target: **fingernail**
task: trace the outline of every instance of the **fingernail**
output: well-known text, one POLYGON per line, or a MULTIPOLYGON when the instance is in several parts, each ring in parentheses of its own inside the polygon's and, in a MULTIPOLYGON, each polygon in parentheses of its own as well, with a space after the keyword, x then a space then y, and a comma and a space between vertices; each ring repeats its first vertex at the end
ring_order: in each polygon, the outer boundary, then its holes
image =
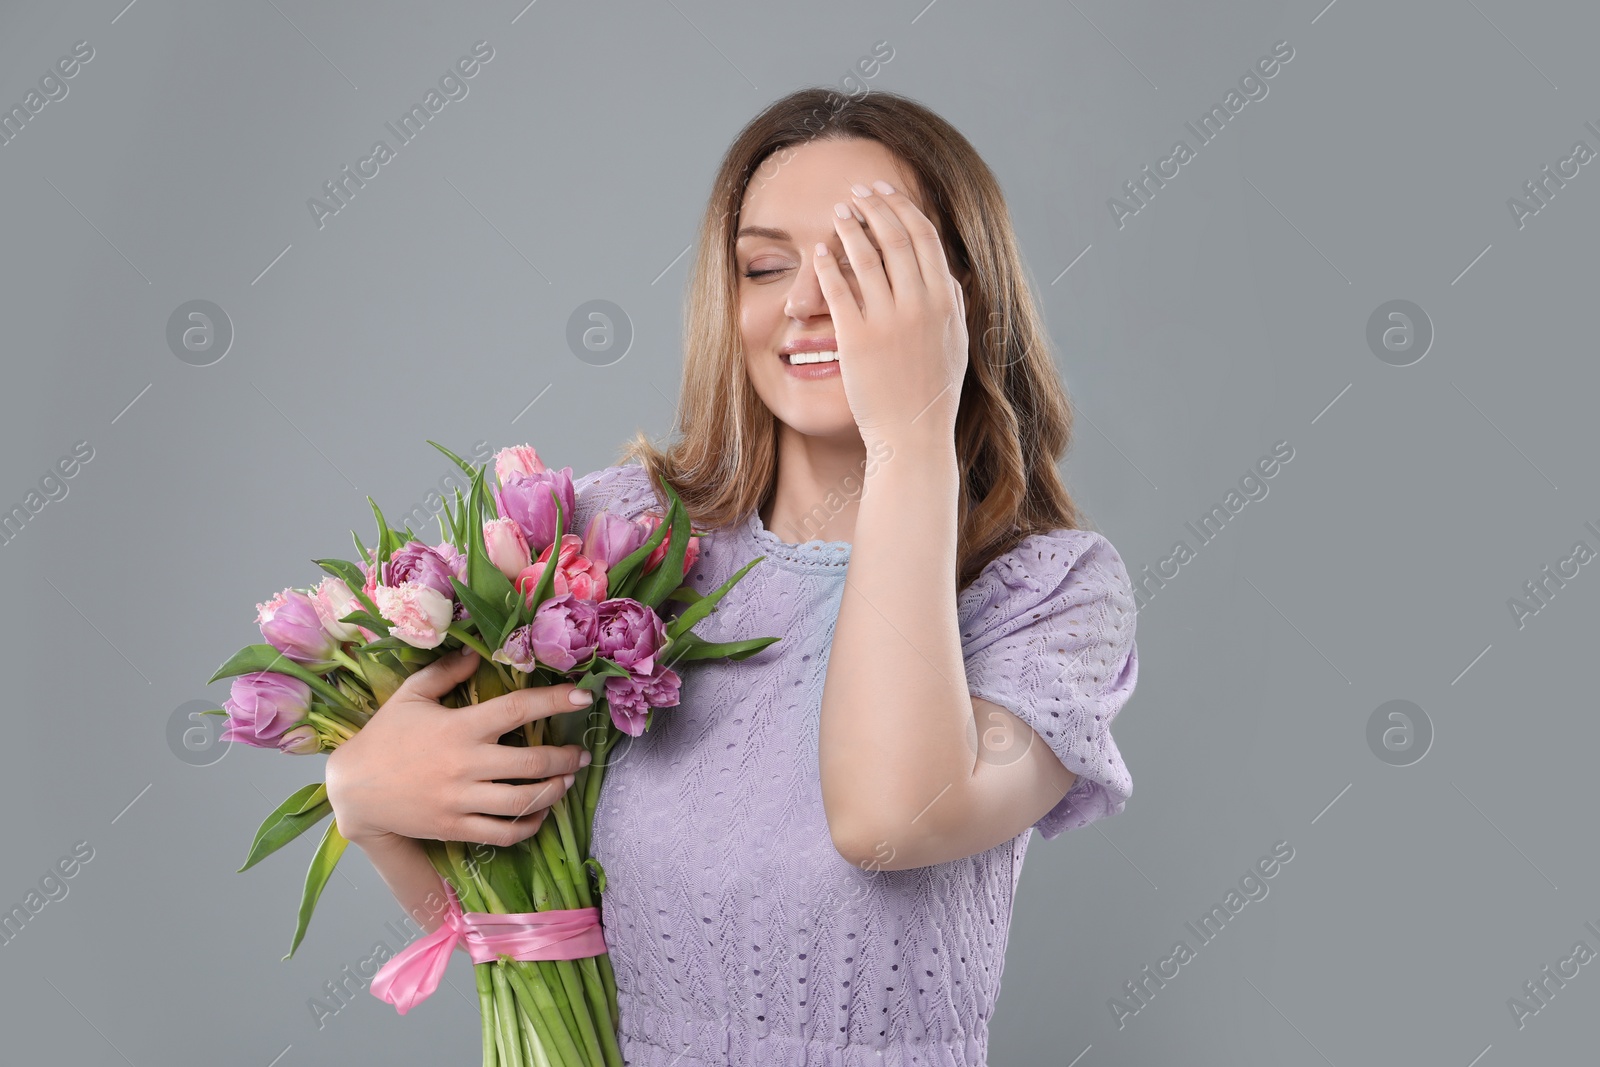
POLYGON ((851 218, 853 213, 847 205, 841 202, 837 202, 834 206, 835 214, 841 218, 851 218))
POLYGON ((575 781, 575 774, 566 774, 563 778, 564 787, 570 789, 575 781))
POLYGON ((875 180, 872 184, 875 189, 880 193, 885 195, 889 195, 893 194, 895 190, 887 182, 880 180, 875 180))
POLYGON ((592 752, 585 750, 580 755, 579 759, 580 767, 584 767, 589 766, 592 762, 593 756, 592 752))
POLYGON ((587 690, 579 688, 571 691, 570 696, 571 701, 574 705, 583 706, 591 704, 593 700, 593 695, 587 690))
POLYGON ((851 186, 853 192, 857 197, 866 198, 872 196, 872 190, 865 186, 858 183, 851 186))
POLYGON ((463 646, 459 651, 460 655, 464 658, 473 654, 474 650, 469 646, 463 646))
POLYGON ((827 245, 820 242, 815 245, 815 253, 818 258, 825 257, 829 254, 827 245))

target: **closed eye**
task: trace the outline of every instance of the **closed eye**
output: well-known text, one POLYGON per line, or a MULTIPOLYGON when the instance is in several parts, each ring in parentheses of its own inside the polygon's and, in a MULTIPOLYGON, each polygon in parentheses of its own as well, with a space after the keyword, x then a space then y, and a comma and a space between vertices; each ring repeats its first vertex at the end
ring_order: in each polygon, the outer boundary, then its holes
MULTIPOLYGON (((743 272, 743 276, 747 278, 754 279, 769 275, 778 274, 792 268, 773 268, 743 272)), ((849 261, 845 259, 838 260, 842 269, 850 269, 849 261)))

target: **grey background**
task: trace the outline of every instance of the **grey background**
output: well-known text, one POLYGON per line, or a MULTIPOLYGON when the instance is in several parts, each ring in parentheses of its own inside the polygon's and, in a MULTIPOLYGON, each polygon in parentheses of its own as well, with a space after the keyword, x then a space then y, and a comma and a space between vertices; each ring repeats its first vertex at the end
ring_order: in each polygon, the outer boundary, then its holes
POLYGON ((1520 627, 1506 603, 1600 525, 1593 442, 1595 243, 1600 164, 1590 163, 1520 230, 1505 203, 1600 123, 1595 9, 1582 3, 1436 2, 937 4, 450 4, 181 3, 7 4, 0 16, 0 102, 8 108, 81 39, 96 55, 0 155, 5 363, 0 503, 17 504, 56 460, 87 439, 95 456, 0 554, 9 730, 0 758, 6 825, 0 904, 14 905, 79 840, 95 855, 0 955, 7 1062, 258 1064, 477 1062, 477 1011, 467 967, 407 1018, 365 993, 319 1031, 306 1001, 383 939, 400 910, 362 857, 346 858, 294 960, 283 964, 308 846, 235 875, 255 822, 321 766, 238 747, 204 768, 177 759, 165 731, 177 707, 226 695, 203 680, 254 633, 252 605, 370 527, 363 496, 403 512, 450 469, 424 437, 464 449, 533 441, 579 472, 605 464, 637 426, 664 437, 677 388, 681 285, 713 169, 735 131, 769 101, 799 85, 836 83, 882 39, 895 54, 871 84, 919 97, 965 131, 1000 177, 1080 414, 1069 484, 1137 578, 1281 439, 1295 458, 1140 611, 1141 685, 1115 727, 1137 789, 1124 815, 1029 850, 991 1043, 993 1064, 1513 1064, 1592 1058, 1599 964, 1590 963, 1519 1029, 1506 1002, 1600 924, 1600 870, 1593 852, 1595 562, 1520 627), (479 39, 496 51, 469 87, 321 230, 305 205, 479 39), (1119 229, 1106 205, 1282 39, 1296 54, 1218 137, 1119 229), (1107 1002, 1157 960, 1278 840, 1296 851, 1269 886, 1120 1028, 1107 1002), (195 298, 220 304, 237 334, 225 359, 195 368, 167 348, 168 316, 195 298), (1367 347, 1367 318, 1394 298, 1420 304, 1437 334, 1420 363, 1391 367, 1367 347), (635 331, 627 356, 603 368, 576 358, 565 342, 569 314, 594 298, 616 302, 635 331), (1396 698, 1422 707, 1435 734, 1424 760, 1393 767, 1367 745, 1368 718, 1396 698))

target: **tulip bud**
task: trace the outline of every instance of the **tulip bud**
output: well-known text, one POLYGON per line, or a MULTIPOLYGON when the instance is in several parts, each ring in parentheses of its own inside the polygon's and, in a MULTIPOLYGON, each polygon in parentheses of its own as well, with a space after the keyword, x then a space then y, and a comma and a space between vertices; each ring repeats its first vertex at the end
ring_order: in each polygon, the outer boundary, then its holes
POLYGON ((495 518, 484 523, 484 536, 487 555, 491 561, 508 579, 515 581, 518 576, 530 563, 531 553, 525 537, 516 521, 509 518, 495 518))
POLYGON ((277 742, 279 751, 286 754, 313 754, 321 750, 321 741, 314 727, 308 724, 290 729, 280 736, 277 742))

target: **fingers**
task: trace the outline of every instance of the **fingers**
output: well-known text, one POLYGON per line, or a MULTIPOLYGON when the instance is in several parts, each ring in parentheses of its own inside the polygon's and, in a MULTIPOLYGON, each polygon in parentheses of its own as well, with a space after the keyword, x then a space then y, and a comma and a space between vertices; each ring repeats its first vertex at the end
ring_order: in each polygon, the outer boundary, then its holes
POLYGON ((485 815, 471 815, 463 817, 451 833, 450 840, 458 840, 469 843, 478 843, 509 847, 532 836, 538 829, 544 818, 546 809, 542 809, 535 814, 515 819, 508 819, 485 815))
POLYGON ((437 659, 408 677, 402 687, 412 693, 437 701, 457 685, 467 680, 477 668, 480 658, 472 648, 464 647, 457 650, 447 651, 437 659))
POLYGON ((874 304, 883 303, 892 304, 893 296, 890 280, 885 272, 884 264, 874 248, 862 223, 857 221, 848 204, 841 202, 835 204, 833 222, 842 244, 845 258, 848 262, 861 290, 863 314, 874 304))
POLYGON ((578 771, 584 765, 581 761, 586 749, 578 745, 536 745, 532 746, 492 745, 481 749, 481 758, 475 753, 474 758, 481 770, 474 777, 481 782, 503 779, 534 779, 555 778, 578 771))
POLYGON ((526 817, 547 808, 559 800, 569 787, 564 778, 554 778, 543 782, 519 785, 489 782, 475 784, 464 795, 464 804, 475 814, 511 817, 526 817))
POLYGON ((470 712, 475 718, 478 735, 485 740, 494 740, 524 724, 543 717, 574 710, 584 706, 573 702, 570 694, 581 691, 587 696, 587 690, 580 691, 575 684, 562 683, 519 689, 470 707, 470 712))
POLYGON ((891 286, 896 294, 902 296, 911 295, 912 287, 927 287, 909 229, 885 200, 866 186, 858 185, 852 187, 855 192, 854 202, 857 208, 866 218, 878 246, 891 286))
POLYGON ((861 323, 862 311, 837 261, 825 243, 817 242, 812 262, 819 279, 820 288, 827 303, 830 316, 835 324, 846 323, 861 323))
MULTIPOLYGON (((937 227, 905 194, 880 181, 873 184, 877 192, 873 197, 859 201, 864 210, 870 202, 889 211, 897 218, 901 228, 909 237, 910 246, 916 257, 924 283, 930 291, 938 292, 940 284, 949 285, 953 280, 937 227)), ((880 235, 880 246, 886 240, 880 235)), ((869 219, 875 218, 869 213, 869 219)))

